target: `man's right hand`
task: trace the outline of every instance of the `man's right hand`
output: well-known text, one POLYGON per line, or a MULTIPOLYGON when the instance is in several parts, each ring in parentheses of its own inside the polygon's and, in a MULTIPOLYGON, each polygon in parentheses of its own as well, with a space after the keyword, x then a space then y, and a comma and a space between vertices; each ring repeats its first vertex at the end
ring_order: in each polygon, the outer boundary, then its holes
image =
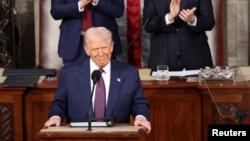
POLYGON ((169 21, 171 21, 179 14, 180 8, 180 0, 171 0, 170 5, 170 14, 169 12, 168 17, 169 21))
POLYGON ((52 125, 59 126, 60 126, 60 122, 61 122, 59 117, 58 116, 54 116, 50 118, 48 118, 50 119, 46 121, 44 125, 45 127, 54 126, 52 125))
POLYGON ((82 9, 87 5, 93 1, 91 0, 81 0, 79 1, 80 5, 81 10, 82 9))

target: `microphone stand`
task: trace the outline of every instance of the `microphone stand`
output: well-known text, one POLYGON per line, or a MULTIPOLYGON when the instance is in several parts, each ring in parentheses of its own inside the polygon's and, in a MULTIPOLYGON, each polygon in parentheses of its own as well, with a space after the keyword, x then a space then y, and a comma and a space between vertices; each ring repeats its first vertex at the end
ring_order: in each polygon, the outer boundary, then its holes
POLYGON ((93 106, 92 101, 94 89, 96 83, 94 83, 92 89, 90 101, 90 107, 89 112, 88 125, 88 129, 86 130, 91 131, 92 130, 91 127, 92 116, 93 114, 92 115, 93 111, 93 106))
POLYGON ((93 130, 91 128, 91 124, 93 113, 93 101, 92 103, 93 96, 94 88, 97 82, 98 81, 99 81, 101 74, 99 70, 94 70, 92 73, 91 77, 93 81, 93 85, 91 93, 89 111, 88 126, 88 130, 87 128, 88 131, 93 130))

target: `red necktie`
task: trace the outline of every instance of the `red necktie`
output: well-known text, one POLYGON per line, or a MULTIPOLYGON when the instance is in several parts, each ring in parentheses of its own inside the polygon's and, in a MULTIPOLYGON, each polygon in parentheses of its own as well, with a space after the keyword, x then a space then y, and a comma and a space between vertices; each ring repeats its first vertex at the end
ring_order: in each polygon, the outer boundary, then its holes
MULTIPOLYGON (((100 79, 97 83, 96 87, 96 91, 94 105, 94 112, 95 118, 103 118, 105 114, 106 104, 106 93, 104 81, 102 75, 100 79)), ((101 68, 100 70, 101 74, 105 71, 101 68)))
POLYGON ((92 11, 89 5, 87 5, 86 7, 85 5, 83 16, 82 28, 84 32, 85 31, 89 28, 92 27, 93 24, 92 19, 92 11))

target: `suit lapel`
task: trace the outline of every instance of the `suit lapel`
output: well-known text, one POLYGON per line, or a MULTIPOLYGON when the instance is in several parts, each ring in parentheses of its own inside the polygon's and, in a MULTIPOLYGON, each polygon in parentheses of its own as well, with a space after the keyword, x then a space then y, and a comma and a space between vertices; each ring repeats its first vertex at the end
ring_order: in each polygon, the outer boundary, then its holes
POLYGON ((79 76, 77 79, 79 84, 80 90, 81 99, 83 99, 84 106, 86 109, 86 111, 89 111, 89 109, 91 98, 91 93, 90 76, 90 69, 86 69, 86 68, 90 68, 89 59, 86 59, 82 65, 79 71, 80 75, 79 76))
POLYGON ((165 1, 159 0, 155 0, 154 5, 155 3, 155 7, 158 7, 155 9, 159 12, 156 13, 159 15, 166 14, 166 12, 169 12, 170 6, 169 8, 169 4, 171 0, 163 0, 165 1))
POLYGON ((121 69, 111 61, 111 75, 110 84, 109 95, 107 107, 106 112, 106 116, 112 116, 112 112, 115 105, 119 96, 121 87, 124 80, 124 78, 120 77, 121 69))

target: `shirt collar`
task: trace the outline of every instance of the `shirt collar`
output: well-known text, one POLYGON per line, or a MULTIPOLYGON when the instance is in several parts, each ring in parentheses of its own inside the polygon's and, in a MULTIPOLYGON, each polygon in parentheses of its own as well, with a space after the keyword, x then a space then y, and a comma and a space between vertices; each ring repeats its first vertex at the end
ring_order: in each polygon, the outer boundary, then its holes
MULTIPOLYGON (((91 74, 94 70, 98 70, 99 68, 94 62, 91 58, 90 60, 90 70, 91 74)), ((110 73, 110 60, 107 65, 103 67, 103 69, 105 72, 106 73, 110 73)))

